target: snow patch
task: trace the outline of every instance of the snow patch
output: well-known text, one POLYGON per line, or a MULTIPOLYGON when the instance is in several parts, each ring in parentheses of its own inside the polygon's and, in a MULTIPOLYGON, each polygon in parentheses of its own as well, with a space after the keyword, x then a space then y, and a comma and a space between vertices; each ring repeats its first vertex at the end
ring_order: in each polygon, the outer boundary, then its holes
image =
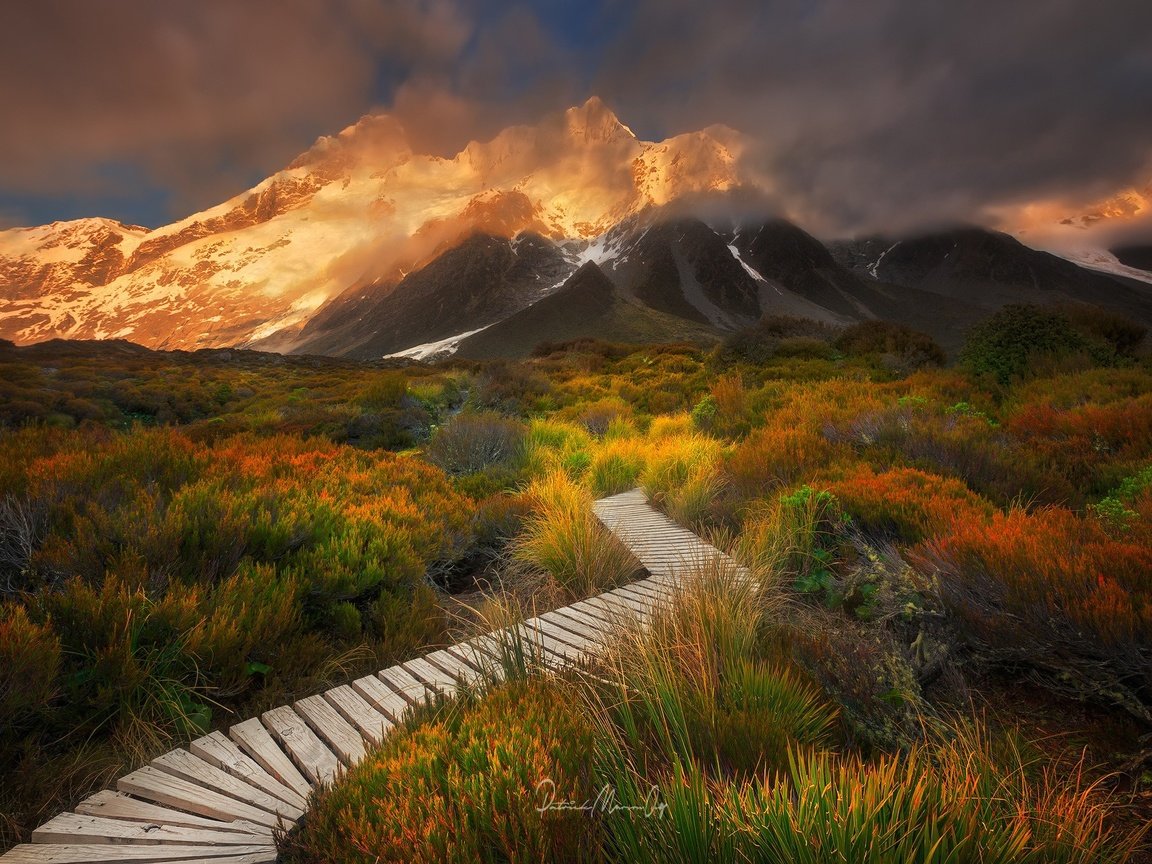
POLYGON ((1152 284, 1152 272, 1128 266, 1119 261, 1113 253, 1103 249, 1082 248, 1082 249, 1055 251, 1054 253, 1080 266, 1112 275, 1120 276, 1152 284))
POLYGON ((755 269, 745 262, 742 258, 738 249, 735 244, 729 244, 727 247, 734 258, 753 279, 762 282, 769 281, 764 277, 755 269))
POLYGON ((406 358, 424 361, 446 357, 456 353, 460 344, 463 340, 484 330, 491 325, 485 326, 437 341, 414 346, 404 350, 385 355, 384 358, 406 358))
POLYGON ((878 279, 880 278, 877 271, 886 255, 888 254, 900 244, 899 241, 887 249, 879 256, 875 262, 868 266, 868 271, 873 278, 878 279))

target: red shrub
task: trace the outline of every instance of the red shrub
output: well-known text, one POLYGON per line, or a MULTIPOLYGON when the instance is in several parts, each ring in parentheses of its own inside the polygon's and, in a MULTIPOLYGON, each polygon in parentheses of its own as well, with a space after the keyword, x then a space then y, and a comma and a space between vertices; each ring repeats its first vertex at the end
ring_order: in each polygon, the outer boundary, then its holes
POLYGON ((865 465, 843 479, 829 484, 827 488, 838 498, 844 511, 850 515, 859 526, 875 532, 891 533, 908 542, 917 542, 934 535, 947 532, 954 521, 987 522, 997 510, 991 503, 970 490, 963 482, 911 468, 900 468, 878 473, 865 465))

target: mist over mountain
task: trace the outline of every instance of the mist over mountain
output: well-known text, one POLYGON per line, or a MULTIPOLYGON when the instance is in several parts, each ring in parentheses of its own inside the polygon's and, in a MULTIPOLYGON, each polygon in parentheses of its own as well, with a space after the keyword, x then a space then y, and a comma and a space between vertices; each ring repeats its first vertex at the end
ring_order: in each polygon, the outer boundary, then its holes
POLYGON ((236 346, 369 359, 395 355, 429 360, 452 352, 500 354, 495 336, 502 334, 507 354, 526 354, 537 341, 597 334, 625 341, 689 338, 706 341, 753 324, 765 314, 807 317, 837 325, 873 318, 894 318, 926 330, 952 348, 978 315, 1009 302, 1094 303, 1152 322, 1140 247, 1126 247, 1123 260, 1104 249, 1071 256, 1094 271, 980 228, 948 229, 929 234, 824 243, 775 213, 770 183, 748 163, 749 139, 729 127, 713 126, 657 142, 641 141, 602 100, 596 99, 470 144, 450 158, 417 152, 397 117, 376 113, 316 143, 283 169, 240 196, 155 231, 98 218, 0 232, 0 337, 20 344, 52 339, 126 339, 159 350, 236 346), (581 320, 560 326, 563 308, 581 320))

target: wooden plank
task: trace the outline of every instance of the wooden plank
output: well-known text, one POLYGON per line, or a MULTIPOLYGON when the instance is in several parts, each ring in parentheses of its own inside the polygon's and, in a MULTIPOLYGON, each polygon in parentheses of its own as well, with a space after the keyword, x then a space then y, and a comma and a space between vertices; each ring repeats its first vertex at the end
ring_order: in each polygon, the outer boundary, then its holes
POLYGON ((114 819, 73 813, 61 813, 32 832, 32 843, 132 844, 143 845, 176 844, 189 845, 255 845, 270 842, 270 835, 247 834, 114 819))
POLYGON ((215 767, 184 749, 176 749, 152 760, 151 765, 160 770, 272 813, 280 814, 294 821, 304 814, 303 808, 292 805, 253 786, 215 767))
POLYGON ((490 680, 500 680, 504 671, 496 667, 496 661, 488 654, 468 643, 461 643, 444 649, 449 653, 462 658, 472 666, 478 669, 478 676, 473 683, 482 684, 490 680))
POLYGON ((186 846, 150 846, 103 844, 23 844, 15 847, 4 856, 4 864, 136 864, 140 862, 204 861, 204 859, 239 864, 244 861, 254 864, 276 861, 276 847, 267 845, 233 846, 225 850, 217 846, 192 845, 186 846))
POLYGON ((364 736, 375 745, 382 744, 385 735, 394 727, 394 723, 362 697, 349 685, 341 685, 326 692, 324 696, 340 714, 364 736))
POLYGON ((75 809, 78 814, 135 822, 141 822, 176 827, 186 827, 231 832, 243 835, 258 835, 270 837, 273 830, 268 826, 240 820, 226 821, 194 815, 137 799, 119 792, 103 790, 80 802, 75 809))
POLYGON ((323 696, 313 695, 297 701, 294 705, 296 710, 322 739, 327 742, 334 751, 346 765, 352 765, 363 759, 366 753, 362 734, 344 719, 336 709, 323 696))
POLYGON ((602 594, 587 598, 581 602, 599 609, 609 616, 611 620, 617 623, 626 623, 630 621, 643 620, 644 613, 614 595, 606 595, 602 594))
MULTIPOLYGON (((583 652, 579 649, 563 642, 531 625, 525 623, 517 626, 523 631, 523 638, 527 641, 536 649, 540 649, 553 655, 563 661, 568 662, 579 660, 583 652)), ((537 657, 548 666, 548 658, 544 655, 537 657)))
POLYGON ((276 743, 258 718, 252 718, 232 726, 229 730, 230 738, 241 746, 251 758, 272 776, 301 796, 306 798, 311 790, 311 783, 301 774, 287 754, 276 743))
POLYGON ((543 620, 539 616, 524 620, 524 626, 533 630, 532 641, 542 644, 546 638, 562 646, 563 656, 569 656, 575 658, 581 657, 584 653, 584 641, 554 624, 543 620))
POLYGON ((458 686, 453 679, 437 667, 431 664, 424 659, 418 657, 403 661, 402 666, 416 677, 446 696, 454 696, 458 686))
POLYGON ((330 782, 340 770, 340 762, 332 751, 318 738, 305 721, 288 706, 280 706, 264 713, 260 719, 275 739, 281 743, 301 772, 315 783, 330 782))
POLYGON ((280 799, 302 811, 307 808, 306 798, 283 784, 242 751, 238 745, 219 731, 214 731, 208 735, 192 741, 188 749, 196 756, 215 767, 280 799))
POLYGON ((229 821, 240 819, 274 828, 286 820, 267 811, 150 766, 145 766, 117 780, 117 790, 159 804, 185 810, 198 815, 229 821))
POLYGON ((591 604, 586 601, 581 601, 562 608, 567 612, 578 615, 585 619, 595 626, 599 626, 607 632, 616 626, 618 617, 601 607, 591 604))
POLYGON ((589 619, 581 617, 580 613, 570 610, 557 609, 545 616, 540 616, 586 639, 589 643, 598 647, 603 645, 606 636, 610 633, 610 628, 598 622, 589 624, 589 619))
POLYGON ((614 597, 620 600, 626 605, 632 608, 639 614, 646 616, 650 613, 653 603, 644 599, 641 599, 631 594, 620 589, 615 589, 598 596, 602 599, 609 597, 614 597))
POLYGON ((410 706, 409 702, 385 684, 376 675, 369 675, 353 681, 350 686, 363 698, 397 724, 402 721, 410 706))
POLYGON ((413 705, 418 705, 426 702, 431 698, 435 698, 435 690, 432 689, 401 666, 393 666, 376 673, 381 680, 413 705))
POLYGON ((442 649, 423 656, 424 660, 432 664, 449 676, 451 680, 460 684, 472 685, 482 681, 484 676, 481 670, 471 663, 459 656, 452 653, 446 649, 442 649))

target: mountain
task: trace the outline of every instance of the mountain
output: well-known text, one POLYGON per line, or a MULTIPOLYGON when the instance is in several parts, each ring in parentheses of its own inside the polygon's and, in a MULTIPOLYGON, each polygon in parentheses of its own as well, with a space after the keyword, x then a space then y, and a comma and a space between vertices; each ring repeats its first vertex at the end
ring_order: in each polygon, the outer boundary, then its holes
MULTIPOLYGON (((717 125, 657 142, 641 141, 597 98, 468 146, 450 158, 414 152, 402 125, 388 115, 368 115, 337 135, 322 138, 285 169, 223 204, 156 230, 96 218, 0 232, 0 338, 24 344, 59 338, 129 340, 153 348, 189 350, 234 347, 358 359, 516 356, 528 354, 538 342, 594 337, 619 341, 716 340, 772 314, 808 317, 838 326, 878 318, 901 321, 931 334, 949 351, 958 349, 969 326, 1006 302, 1097 304, 1152 324, 1152 278, 1146 246, 1096 251, 1075 262, 1031 248, 1007 235, 970 226, 899 238, 871 237, 825 244, 785 219, 766 217, 756 174, 742 159, 747 144, 738 132, 717 125)), ((1142 214, 1142 203, 1097 208, 1114 220, 1142 214)))
POLYGON ((456 353, 461 357, 475 359, 525 356, 541 342, 563 342, 584 338, 621 342, 715 342, 715 330, 696 321, 659 311, 624 295, 596 262, 588 261, 557 291, 503 321, 463 338, 456 353))
POLYGON ((963 227, 900 239, 876 238, 829 244, 835 259, 861 278, 873 282, 876 289, 897 304, 881 316, 904 321, 931 334, 951 351, 959 346, 966 327, 1007 303, 1026 303, 1050 306, 1088 304, 1108 309, 1148 324, 1152 323, 1152 290, 1143 290, 1143 283, 1125 281, 1075 264, 1062 257, 1028 247, 1007 234, 974 227, 963 227))
POLYGON ((593 97, 584 104, 545 118, 538 125, 509 127, 490 141, 470 143, 452 158, 413 152, 403 128, 389 115, 369 115, 337 135, 323 138, 285 169, 225 203, 154 231, 97 218, 0 232, 0 335, 19 343, 55 338, 127 338, 150 347, 187 348, 245 344, 300 328, 329 301, 346 292, 383 291, 476 231, 507 238, 527 230, 554 241, 596 237, 633 214, 692 194, 733 189, 748 181, 740 161, 744 141, 736 131, 718 125, 653 143, 639 140, 602 101, 593 97))

